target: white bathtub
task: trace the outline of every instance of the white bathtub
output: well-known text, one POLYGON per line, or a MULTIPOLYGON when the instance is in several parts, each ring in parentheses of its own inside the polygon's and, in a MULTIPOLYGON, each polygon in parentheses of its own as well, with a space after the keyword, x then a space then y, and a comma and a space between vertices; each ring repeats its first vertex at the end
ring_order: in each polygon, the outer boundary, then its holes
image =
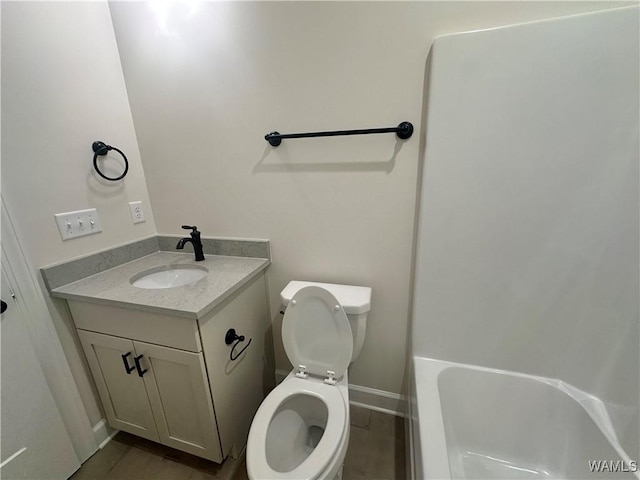
POLYGON ((413 357, 409 411, 410 460, 413 479, 501 479, 542 478, 583 479, 592 478, 639 479, 637 459, 629 458, 618 443, 604 406, 600 400, 558 380, 417 357, 413 357), (592 472, 595 462, 600 462, 600 472, 592 472))

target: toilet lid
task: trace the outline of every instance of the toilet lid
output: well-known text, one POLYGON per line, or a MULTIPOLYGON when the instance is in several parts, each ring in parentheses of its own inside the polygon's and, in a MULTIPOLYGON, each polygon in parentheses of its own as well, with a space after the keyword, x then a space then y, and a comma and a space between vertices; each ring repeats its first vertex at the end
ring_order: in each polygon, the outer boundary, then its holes
POLYGON ((351 360, 353 351, 353 338, 350 325, 344 310, 334 296, 325 289, 315 286, 309 286, 301 289, 294 295, 287 308, 283 319, 282 330, 283 345, 289 359, 296 369, 300 364, 306 366, 306 373, 322 376, 326 376, 328 371, 334 371, 336 378, 340 378, 346 370, 351 360))

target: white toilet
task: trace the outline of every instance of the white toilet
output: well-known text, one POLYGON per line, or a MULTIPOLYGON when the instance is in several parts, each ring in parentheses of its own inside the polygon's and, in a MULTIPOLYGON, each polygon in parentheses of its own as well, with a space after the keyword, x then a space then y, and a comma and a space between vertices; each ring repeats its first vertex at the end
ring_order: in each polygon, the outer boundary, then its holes
POLYGON ((318 479, 340 479, 348 445, 350 424, 347 368, 358 356, 363 344, 371 298, 371 288, 364 287, 293 281, 281 292, 282 304, 287 306, 282 323, 282 336, 284 348, 295 369, 266 397, 254 417, 248 437, 246 460, 248 476, 251 480, 318 479))

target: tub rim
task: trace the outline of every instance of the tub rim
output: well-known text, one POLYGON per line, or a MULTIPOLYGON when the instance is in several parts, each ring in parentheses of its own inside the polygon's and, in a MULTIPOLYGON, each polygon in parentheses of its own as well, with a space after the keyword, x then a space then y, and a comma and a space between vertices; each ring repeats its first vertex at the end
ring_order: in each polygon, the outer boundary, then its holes
MULTIPOLYGON (((408 401, 409 443, 409 456, 412 478, 437 479, 451 479, 451 475, 444 422, 442 411, 439 377, 443 371, 452 368, 459 368, 528 379, 548 385, 555 388, 575 401, 590 417, 623 461, 628 465, 633 461, 622 447, 618 440, 606 406, 602 400, 562 380, 501 369, 435 359, 412 354, 410 365, 410 388, 408 401), (420 403, 432 405, 428 410, 419 408, 420 403), (416 456, 420 452, 420 465, 416 466, 416 456), (418 430, 419 438, 416 440, 414 428, 418 430), (419 441, 419 452, 415 451, 419 441)), ((640 480, 640 470, 631 473, 640 480)))

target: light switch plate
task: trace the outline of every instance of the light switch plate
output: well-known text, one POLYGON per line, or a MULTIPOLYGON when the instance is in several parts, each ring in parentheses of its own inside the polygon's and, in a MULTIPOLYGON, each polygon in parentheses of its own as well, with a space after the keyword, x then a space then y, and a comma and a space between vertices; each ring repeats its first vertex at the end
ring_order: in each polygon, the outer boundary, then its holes
POLYGON ((142 201, 135 201, 133 202, 129 202, 130 210, 132 218, 134 224, 136 223, 145 222, 144 212, 142 206, 142 201))
POLYGON ((102 230, 97 210, 95 208, 69 212, 54 214, 62 239, 65 240, 101 232, 102 230))

